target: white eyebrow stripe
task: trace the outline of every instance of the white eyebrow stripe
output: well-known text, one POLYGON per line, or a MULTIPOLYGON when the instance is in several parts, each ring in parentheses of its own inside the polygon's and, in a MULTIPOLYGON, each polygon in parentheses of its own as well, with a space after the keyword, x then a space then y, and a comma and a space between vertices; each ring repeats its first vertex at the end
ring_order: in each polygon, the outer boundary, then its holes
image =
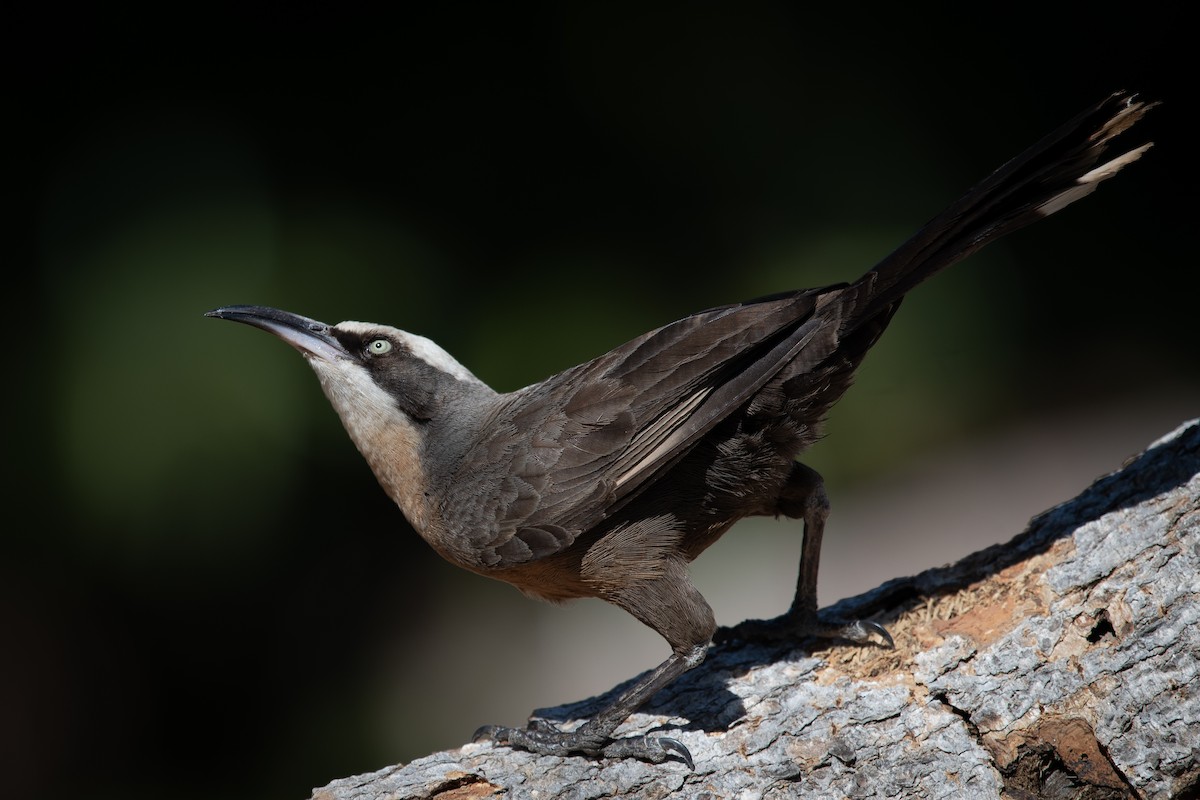
POLYGON ((479 382, 478 378, 446 351, 430 339, 416 334, 401 332, 403 341, 408 345, 413 355, 440 370, 447 373, 460 380, 474 382, 479 382))
POLYGON ((482 383, 469 370, 433 341, 425 337, 387 326, 353 321, 340 322, 336 327, 368 338, 373 335, 390 336, 408 347, 412 355, 439 370, 446 373, 459 380, 475 383, 482 383))

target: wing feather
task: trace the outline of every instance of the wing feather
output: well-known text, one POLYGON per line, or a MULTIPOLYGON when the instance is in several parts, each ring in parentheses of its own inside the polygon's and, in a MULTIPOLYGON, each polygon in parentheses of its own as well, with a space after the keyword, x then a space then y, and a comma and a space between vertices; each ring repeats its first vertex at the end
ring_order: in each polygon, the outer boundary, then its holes
POLYGON ((448 481, 452 493, 444 500, 444 512, 471 540, 483 567, 502 569, 557 553, 649 486, 719 422, 740 407, 785 365, 799 358, 820 362, 836 345, 840 305, 821 299, 819 289, 701 312, 644 335, 592 361, 504 397, 488 424, 481 427, 489 437, 476 443, 462 462, 481 472, 471 481, 448 481), (493 487, 487 498, 457 496, 452 492, 460 486, 493 487))

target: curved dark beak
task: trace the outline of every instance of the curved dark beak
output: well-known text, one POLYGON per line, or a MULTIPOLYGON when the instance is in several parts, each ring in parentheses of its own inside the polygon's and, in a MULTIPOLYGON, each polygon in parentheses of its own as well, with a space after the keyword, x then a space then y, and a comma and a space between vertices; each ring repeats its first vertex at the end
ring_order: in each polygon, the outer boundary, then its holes
POLYGON ((223 307, 207 312, 204 316, 240 322, 264 330, 275 335, 307 356, 330 360, 348 357, 348 353, 341 343, 333 336, 329 325, 297 314, 269 307, 246 305, 223 307))

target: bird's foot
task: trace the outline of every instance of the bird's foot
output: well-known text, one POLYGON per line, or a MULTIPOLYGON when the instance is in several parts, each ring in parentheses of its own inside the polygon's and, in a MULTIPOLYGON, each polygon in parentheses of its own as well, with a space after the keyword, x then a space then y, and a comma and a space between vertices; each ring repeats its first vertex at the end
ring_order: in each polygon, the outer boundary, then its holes
POLYGON ((768 620, 747 620, 734 626, 717 629, 713 642, 719 644, 735 640, 741 641, 799 639, 809 636, 832 639, 843 639, 860 644, 874 643, 894 650, 894 641, 886 629, 878 623, 869 620, 835 621, 822 619, 815 611, 799 612, 792 610, 779 617, 768 620))
POLYGON ((481 727, 473 736, 473 741, 488 740, 501 745, 507 745, 543 755, 568 756, 574 754, 608 758, 632 758, 658 764, 675 757, 694 770, 694 762, 689 750, 678 740, 667 737, 645 736, 617 739, 588 732, 586 724, 577 731, 565 732, 545 721, 535 720, 525 729, 490 725, 481 727))

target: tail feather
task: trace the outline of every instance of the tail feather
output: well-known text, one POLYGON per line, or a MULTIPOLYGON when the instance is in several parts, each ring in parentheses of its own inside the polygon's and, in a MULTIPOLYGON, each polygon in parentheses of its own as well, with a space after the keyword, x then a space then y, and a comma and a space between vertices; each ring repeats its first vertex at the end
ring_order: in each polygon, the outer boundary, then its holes
POLYGON ((1139 102, 1134 95, 1119 91, 1070 120, 991 174, 879 263, 856 283, 864 288, 858 308, 848 316, 843 330, 852 329, 892 307, 917 284, 977 251, 991 241, 1056 212, 1094 191, 1097 185, 1137 159, 1153 145, 1146 143, 1106 160, 1110 142, 1140 119, 1155 103, 1139 102))

